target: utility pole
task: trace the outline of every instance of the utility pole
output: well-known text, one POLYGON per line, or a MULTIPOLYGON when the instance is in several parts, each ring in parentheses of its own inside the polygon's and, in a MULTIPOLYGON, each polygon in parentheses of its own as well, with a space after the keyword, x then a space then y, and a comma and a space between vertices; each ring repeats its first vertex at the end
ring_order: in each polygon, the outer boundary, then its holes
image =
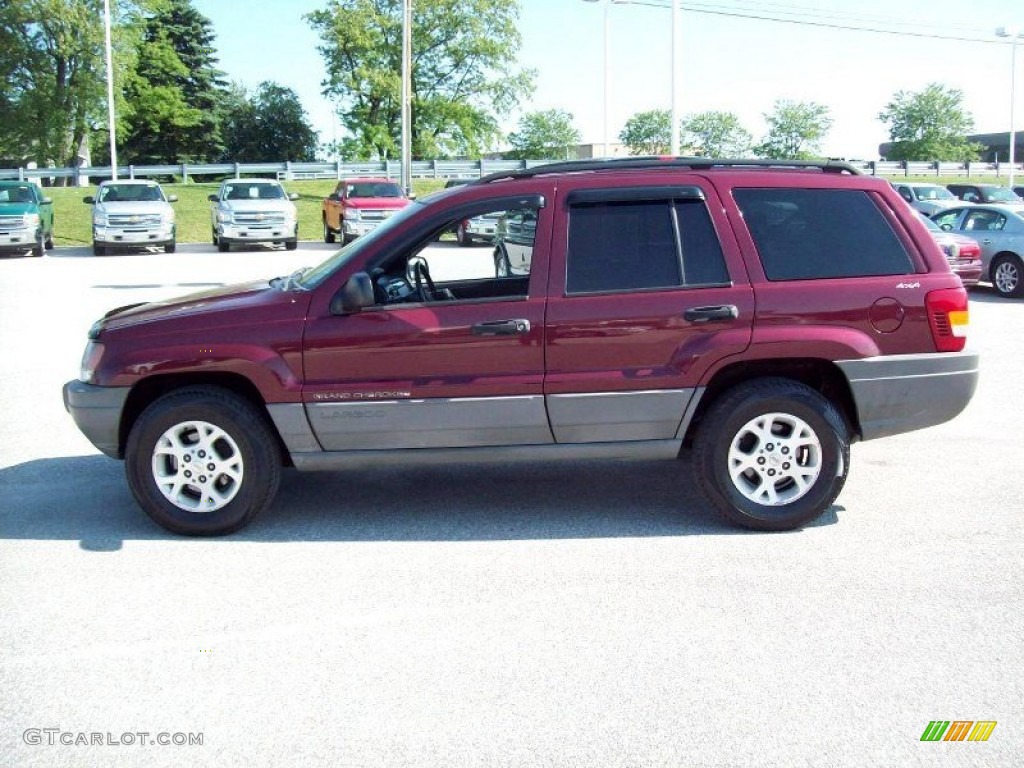
POLYGON ((115 113, 111 35, 111 22, 109 0, 104 0, 105 50, 107 85, 108 119, 109 143, 111 170, 111 180, 118 179, 116 143, 115 113))
POLYGON ((412 64, 412 0, 403 0, 402 45, 402 66, 401 113, 401 141, 402 183, 407 195, 412 193, 412 181, 411 164, 412 160, 411 141, 411 86, 412 64))

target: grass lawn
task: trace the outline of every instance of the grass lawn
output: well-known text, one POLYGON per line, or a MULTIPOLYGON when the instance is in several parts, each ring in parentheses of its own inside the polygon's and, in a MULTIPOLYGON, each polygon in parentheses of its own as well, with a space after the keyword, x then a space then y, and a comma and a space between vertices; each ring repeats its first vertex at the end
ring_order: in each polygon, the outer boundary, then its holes
MULTIPOLYGON (((175 204, 178 242, 210 242, 211 231, 209 195, 218 191, 219 183, 162 184, 165 194, 179 196, 175 204)), ((47 187, 45 193, 54 200, 55 216, 55 243, 59 245, 91 245, 91 215, 92 207, 82 202, 82 197, 95 193, 96 187, 82 188, 47 187)), ((317 240, 322 239, 321 200, 337 186, 334 180, 284 181, 285 190, 298 193, 299 239, 304 240, 317 240)), ((966 177, 896 176, 890 180, 946 184, 964 181, 966 177)), ((414 191, 419 198, 444 187, 444 180, 425 179, 413 181, 414 191)), ((971 181, 1006 185, 1006 178, 988 177, 971 177, 971 181)))
MULTIPOLYGON (((178 242, 211 242, 211 205, 207 196, 217 192, 220 183, 161 184, 166 195, 177 195, 179 199, 175 204, 178 242)), ((54 240, 57 245, 91 245, 91 206, 83 202, 83 197, 96 194, 96 187, 48 187, 43 192, 54 200, 55 232, 54 240)), ((317 240, 322 239, 321 202, 337 185, 333 180, 283 182, 286 191, 298 193, 299 239, 304 240, 317 240)), ((444 181, 428 179, 413 181, 414 191, 420 198, 443 187, 444 181)))

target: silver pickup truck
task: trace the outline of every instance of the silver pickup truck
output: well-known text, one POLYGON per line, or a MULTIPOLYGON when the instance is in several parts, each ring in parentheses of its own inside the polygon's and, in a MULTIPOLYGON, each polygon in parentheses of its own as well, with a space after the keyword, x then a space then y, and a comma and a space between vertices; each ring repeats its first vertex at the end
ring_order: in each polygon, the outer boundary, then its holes
POLYGON ((208 197, 213 204, 211 213, 212 240, 220 252, 227 252, 231 245, 240 245, 248 243, 283 243, 288 250, 297 249, 298 233, 297 209, 292 201, 298 199, 297 193, 287 194, 278 181, 267 179, 231 179, 223 182, 218 192, 208 197))
POLYGON ((176 235, 175 212, 170 204, 177 201, 177 195, 166 196, 158 183, 147 180, 102 181, 95 196, 85 196, 84 202, 94 206, 92 219, 93 249, 95 255, 103 255, 112 247, 135 247, 158 246, 168 253, 174 252, 176 247, 176 235))

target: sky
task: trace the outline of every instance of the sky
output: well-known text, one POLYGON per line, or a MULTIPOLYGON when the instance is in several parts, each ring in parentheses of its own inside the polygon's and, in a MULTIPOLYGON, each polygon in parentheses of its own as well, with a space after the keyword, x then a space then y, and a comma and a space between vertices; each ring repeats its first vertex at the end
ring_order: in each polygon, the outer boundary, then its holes
MULTIPOLYGON (((876 117, 899 90, 918 92, 934 81, 961 90, 978 134, 1010 130, 1012 46, 994 33, 998 27, 1024 28, 1024 0, 779 0, 680 0, 678 105, 681 115, 713 110, 734 112, 756 141, 766 132, 764 117, 778 99, 816 102, 827 106, 834 123, 821 147, 825 156, 877 160, 879 144, 889 140, 887 127, 876 117)), ((192 0, 195 7, 213 22, 220 67, 231 80, 252 88, 267 79, 295 90, 322 142, 342 136, 329 103, 320 93, 325 71, 316 35, 302 15, 326 6, 326 0, 192 0)), ((537 72, 535 93, 501 121, 504 132, 513 131, 523 113, 556 108, 570 112, 585 144, 604 142, 605 0, 521 0, 519 65, 537 72)), ((671 107, 672 41, 671 0, 617 0, 609 6, 609 136, 615 142, 627 119, 639 111, 671 107)), ((1016 90, 1023 88, 1024 46, 1018 52, 1016 90)), ((1024 123, 1024 101, 1019 102, 1015 122, 1024 123)))

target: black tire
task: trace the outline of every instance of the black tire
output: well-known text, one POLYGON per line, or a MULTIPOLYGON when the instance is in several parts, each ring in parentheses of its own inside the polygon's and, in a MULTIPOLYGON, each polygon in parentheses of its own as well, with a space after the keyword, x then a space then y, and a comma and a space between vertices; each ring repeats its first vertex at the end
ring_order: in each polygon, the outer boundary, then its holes
POLYGON ((507 277, 511 276, 511 267, 508 255, 504 248, 499 247, 495 249, 494 255, 495 273, 495 277, 507 277))
POLYGON ((52 250, 54 247, 53 234, 51 230, 51 232, 44 241, 44 246, 46 250, 52 250))
POLYGON ((230 247, 228 243, 224 241, 220 238, 217 238, 217 246, 218 252, 224 253, 229 251, 230 247))
POLYGON ((796 381, 782 378, 766 378, 745 383, 723 393, 712 405, 700 423, 694 443, 693 467, 696 481, 706 496, 727 519, 741 526, 761 531, 781 531, 799 528, 824 513, 832 504, 845 484, 849 463, 849 431, 844 419, 835 406, 816 391, 796 381), (775 414, 771 427, 779 442, 758 441, 747 428, 757 418, 775 414), (791 450, 789 428, 809 428, 818 445, 791 450), (730 456, 735 439, 738 454, 751 456, 751 466, 734 481, 730 471, 730 456), (814 465, 819 468, 806 489, 801 491, 797 482, 787 476, 793 466, 804 466, 809 476, 814 465), (753 498, 762 488, 767 495, 794 496, 791 501, 777 498, 778 504, 761 503, 753 498))
POLYGON ((33 246, 31 252, 32 256, 40 258, 44 256, 45 250, 44 243, 40 242, 33 246))
POLYGON ((297 240, 293 239, 285 241, 284 245, 286 250, 291 251, 296 250, 298 245, 297 240))
POLYGON ((990 268, 991 282, 998 294, 1006 298, 1024 298, 1024 265, 1019 257, 1013 254, 1000 254, 993 261, 990 268))
POLYGON ((456 228, 456 239, 460 247, 468 247, 472 245, 472 236, 467 233, 465 229, 465 224, 460 223, 456 228))
POLYGON ((347 245, 352 242, 355 238, 347 234, 342 233, 342 244, 347 245))
POLYGON ((175 253, 176 249, 176 245, 175 241, 165 245, 163 249, 165 253, 175 253))
POLYGON ((94 243, 93 246, 93 254, 96 256, 101 256, 105 255, 107 251, 105 247, 94 243))
MULTIPOLYGON (((198 386, 179 390, 163 396, 148 406, 137 419, 129 434, 125 454, 125 468, 129 486, 137 502, 154 521, 171 532, 194 536, 215 536, 228 534, 245 526, 272 502, 280 482, 281 459, 277 442, 263 415, 252 404, 231 392, 215 387, 198 386), (211 512, 192 511, 169 500, 158 487, 154 468, 155 450, 164 434, 181 426, 180 436, 195 435, 187 426, 190 422, 202 422, 223 431, 228 439, 220 438, 206 448, 219 454, 201 458, 203 445, 196 443, 194 463, 189 465, 168 459, 168 471, 177 472, 178 467, 199 467, 199 473, 205 469, 198 462, 210 460, 241 463, 242 480, 235 485, 226 473, 217 474, 225 492, 233 494, 223 506, 211 512)), ((199 484, 191 485, 183 479, 184 486, 178 497, 200 506, 203 499, 196 499, 199 484)))
POLYGON ((216 246, 219 244, 217 234, 216 236, 216 231, 212 229, 211 232, 211 240, 213 245, 216 246))
POLYGON ((336 239, 335 232, 331 229, 324 217, 323 224, 323 232, 324 242, 330 244, 335 243, 336 239))

